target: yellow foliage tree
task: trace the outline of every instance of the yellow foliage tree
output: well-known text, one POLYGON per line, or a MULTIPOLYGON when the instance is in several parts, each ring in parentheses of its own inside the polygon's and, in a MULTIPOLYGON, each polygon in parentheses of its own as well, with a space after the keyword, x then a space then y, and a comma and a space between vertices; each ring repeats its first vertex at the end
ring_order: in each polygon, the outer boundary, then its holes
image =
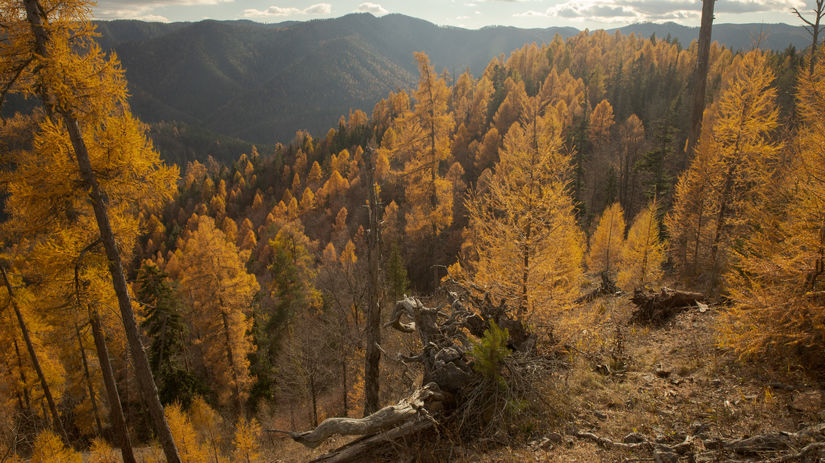
POLYGON ((172 435, 179 451, 182 463, 209 463, 208 452, 200 442, 196 431, 186 412, 182 410, 180 404, 174 403, 165 407, 164 413, 172 435))
POLYGON ((825 344, 825 215, 825 153, 822 148, 825 144, 825 66, 820 58, 809 76, 801 75, 797 90, 797 106, 801 120, 792 151, 791 162, 773 173, 768 172, 764 185, 759 188, 755 204, 746 211, 745 223, 749 225, 742 241, 733 253, 733 264, 725 279, 726 288, 733 305, 721 321, 721 344, 731 348, 741 355, 756 356, 771 352, 788 353, 789 348, 802 355, 807 365, 821 367, 821 352, 825 344))
POLYGON ((99 437, 92 440, 92 444, 89 450, 89 456, 88 463, 120 463, 121 459, 118 457, 118 453, 107 443, 105 439, 99 437))
POLYGON ((623 211, 619 203, 615 203, 605 209, 590 240, 590 249, 586 259, 589 272, 594 274, 605 272, 609 273, 616 270, 624 240, 624 234, 626 225, 623 211))
POLYGON ((247 356, 254 349, 250 338, 252 299, 259 288, 256 278, 245 270, 244 262, 248 259, 248 251, 239 252, 236 246, 228 240, 220 229, 216 228, 213 220, 207 216, 200 216, 197 228, 185 243, 180 259, 180 293, 191 303, 186 317, 193 328, 193 334, 201 351, 203 364, 214 381, 220 402, 225 403, 232 396, 239 408, 245 399, 251 381, 247 356))
POLYGON ((63 442, 60 437, 51 431, 47 430, 40 433, 35 440, 32 452, 31 463, 82 463, 82 459, 81 454, 66 446, 63 442))
POLYGON ((771 183, 771 175, 778 161, 781 145, 775 141, 773 131, 778 127, 778 110, 776 104, 776 89, 771 86, 774 77, 764 52, 756 50, 737 58, 732 68, 730 82, 713 108, 709 110, 712 116, 698 144, 696 157, 677 185, 674 207, 667 222, 672 238, 671 253, 673 258, 682 269, 693 267, 695 273, 709 274, 710 285, 716 287, 718 276, 726 270, 729 253, 734 243, 746 237, 749 232, 745 211, 754 206, 756 186, 771 183))
POLYGON ((638 213, 634 219, 621 252, 621 267, 618 272, 617 282, 620 287, 629 291, 656 281, 660 279, 663 273, 662 266, 665 260, 664 247, 660 239, 659 232, 658 208, 654 200, 644 209, 638 213))
POLYGON ((492 296, 505 299, 513 306, 519 308, 519 318, 534 316, 545 321, 551 310, 564 308, 577 297, 581 275, 582 235, 575 221, 572 199, 568 189, 571 159, 561 151, 561 124, 554 109, 542 110, 536 98, 530 98, 520 122, 509 129, 491 180, 477 187, 467 201, 469 220, 464 267, 452 266, 450 272, 452 276, 467 279, 490 291, 492 296))
POLYGON ((232 461, 244 463, 255 463, 260 461, 260 457, 261 427, 256 419, 248 420, 243 418, 237 423, 233 441, 234 447, 232 455, 232 461))

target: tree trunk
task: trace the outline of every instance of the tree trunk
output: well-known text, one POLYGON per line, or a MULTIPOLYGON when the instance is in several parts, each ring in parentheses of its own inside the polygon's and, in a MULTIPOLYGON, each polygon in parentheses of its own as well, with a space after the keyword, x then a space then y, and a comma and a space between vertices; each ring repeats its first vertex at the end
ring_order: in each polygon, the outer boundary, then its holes
POLYGON ((69 439, 60 419, 54 400, 37 356, 28 330, 17 302, 14 296, 14 292, 5 269, 0 263, 0 271, 3 277, 5 286, 8 292, 9 299, 18 321, 30 358, 39 380, 50 412, 53 418, 55 428, 67 444, 69 444, 69 439))
POLYGON ((368 262, 369 281, 368 286, 366 341, 365 370, 365 395, 364 416, 370 415, 379 408, 379 388, 380 354, 379 345, 381 341, 381 310, 379 298, 379 276, 380 240, 379 203, 374 176, 375 168, 375 152, 371 150, 366 157, 368 162, 369 202, 368 262))
POLYGON ((714 6, 715 0, 703 0, 703 4, 697 54, 697 63, 694 78, 694 87, 691 124, 689 136, 685 156, 685 161, 692 157, 695 146, 701 132, 701 127, 705 103, 705 99, 709 61, 709 52, 711 41, 714 6))
POLYGON ((99 314, 89 306, 88 314, 98 357, 108 397, 110 418, 114 432, 115 442, 120 448, 124 463, 136 463, 118 391, 115 380, 103 331, 101 326, 99 314))
MULTIPOLYGON (((233 381, 235 385, 235 392, 234 390, 236 404, 238 407, 238 413, 243 414, 243 405, 241 400, 241 396, 239 380, 239 376, 235 364, 232 349, 228 319, 226 312, 221 312, 225 338, 225 343, 227 358, 232 375, 233 381)), ((221 304, 223 306, 222 301, 221 304)))
POLYGON ((31 403, 29 393, 26 387, 27 383, 27 379, 23 367, 22 356, 20 352, 18 344, 15 335, 13 338, 13 343, 18 362, 20 380, 21 380, 22 388, 21 386, 24 402, 25 400, 25 410, 31 411, 31 403))
MULTIPOLYGON (((119 251, 110 221, 104 196, 92 167, 88 151, 82 136, 76 119, 65 109, 58 112, 67 128, 81 177, 86 185, 108 261, 111 276, 126 334, 142 396, 148 407, 157 436, 164 451, 168 463, 181 463, 176 446, 164 414, 146 354, 140 340, 140 336, 130 298, 119 251)), ((48 58, 47 46, 49 34, 43 25, 44 19, 41 15, 44 10, 38 0, 24 0, 28 21, 35 37, 35 47, 38 54, 48 58)), ((48 112, 52 112, 50 105, 51 97, 44 85, 43 92, 43 100, 48 112)))
POLYGON ((80 328, 75 323, 75 330, 82 362, 85 380, 86 379, 88 391, 99 436, 103 437, 104 433, 103 428, 98 409, 96 397, 89 370, 87 358, 84 345, 83 344, 80 328))

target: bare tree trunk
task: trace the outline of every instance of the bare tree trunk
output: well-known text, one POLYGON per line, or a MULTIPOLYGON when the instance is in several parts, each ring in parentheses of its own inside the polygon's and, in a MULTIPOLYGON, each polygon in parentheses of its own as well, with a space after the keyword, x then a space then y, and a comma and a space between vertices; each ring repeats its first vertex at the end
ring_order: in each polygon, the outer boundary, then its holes
POLYGON ((685 156, 685 163, 692 155, 700 134, 703 115, 705 104, 705 100, 709 62, 709 53, 711 41, 714 6, 715 0, 703 0, 703 4, 697 54, 697 63, 694 78, 694 88, 691 123, 688 141, 685 156))
POLYGON ((115 441, 120 448, 124 463, 136 463, 135 456, 132 450, 132 444, 123 414, 123 409, 120 403, 120 395, 117 390, 117 386, 112 368, 112 363, 109 359, 109 349, 106 345, 106 340, 103 334, 103 330, 100 325, 100 316, 97 311, 89 307, 89 323, 92 328, 92 335, 95 341, 95 347, 97 351, 97 357, 100 364, 100 369, 103 373, 103 383, 106 387, 106 391, 109 401, 109 418, 114 429, 115 441))
POLYGON ((813 22, 803 17, 801 13, 795 8, 792 9, 793 13, 808 26, 806 28, 812 37, 812 43, 810 52, 809 71, 809 76, 812 76, 814 71, 816 59, 816 51, 818 47, 819 36, 821 19, 825 16, 825 0, 816 0, 816 8, 813 10, 814 18, 813 22))
POLYGON ((380 404, 379 393, 380 352, 379 347, 381 340, 381 310, 379 298, 379 275, 380 241, 380 216, 378 194, 374 176, 375 168, 375 153, 371 149, 366 157, 368 163, 369 201, 368 261, 369 269, 369 279, 367 309, 366 349, 365 364, 365 395, 364 416, 369 415, 378 409, 380 404))
POLYGON ((22 333, 23 338, 30 356, 30 359, 40 382, 50 412, 53 418, 55 428, 67 444, 69 443, 68 436, 62 424, 52 395, 33 345, 30 335, 17 302, 14 296, 14 292, 5 269, 0 263, 0 271, 3 277, 5 286, 8 292, 10 302, 15 314, 22 333))
POLYGON ((94 416, 99 436, 103 437, 103 428, 98 409, 96 397, 89 370, 87 358, 84 345, 83 344, 80 328, 75 322, 75 330, 82 362, 83 369, 86 382, 94 416))
MULTIPOLYGON (((157 436, 164 451, 168 463, 181 463, 176 446, 164 414, 146 354, 140 340, 140 336, 130 298, 122 264, 120 254, 109 218, 105 199, 92 167, 87 147, 81 135, 77 121, 66 109, 58 111, 68 132, 81 177, 86 185, 108 261, 114 289, 117 297, 126 335, 135 366, 136 373, 142 396, 148 407, 157 436)), ((49 33, 43 24, 45 19, 41 16, 44 11, 38 0, 24 0, 28 21, 35 37, 35 51, 45 58, 49 56, 46 45, 49 40, 49 33)), ((44 87, 42 97, 44 105, 49 113, 53 112, 51 105, 51 96, 44 87)))

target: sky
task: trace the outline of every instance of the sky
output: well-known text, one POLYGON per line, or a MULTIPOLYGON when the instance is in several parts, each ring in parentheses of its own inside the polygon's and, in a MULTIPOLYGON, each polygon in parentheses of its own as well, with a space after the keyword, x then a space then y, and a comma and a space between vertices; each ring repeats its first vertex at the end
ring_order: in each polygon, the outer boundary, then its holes
MULTIPOLYGON (((369 12, 376 16, 397 13, 424 19, 439 25, 475 29, 487 26, 502 25, 526 28, 544 28, 554 26, 571 26, 580 29, 613 28, 635 23, 672 21, 689 26, 699 26, 701 0, 374 0, 366 2, 359 0, 99 0, 94 12, 96 19, 140 19, 150 21, 197 21, 205 19, 249 19, 257 22, 272 23, 295 20, 300 21, 338 17, 355 12, 369 12)), ((796 25, 802 23, 790 12, 793 7, 803 12, 812 9, 814 0, 716 0, 714 23, 786 23, 796 25)))

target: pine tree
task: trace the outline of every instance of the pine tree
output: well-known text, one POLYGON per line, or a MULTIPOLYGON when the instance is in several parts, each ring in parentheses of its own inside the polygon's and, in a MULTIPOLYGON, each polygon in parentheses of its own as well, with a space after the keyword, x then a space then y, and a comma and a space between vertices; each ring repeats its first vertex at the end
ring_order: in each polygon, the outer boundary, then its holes
POLYGON ((157 382, 161 401, 165 404, 178 402, 185 406, 189 405, 194 396, 204 389, 195 376, 184 367, 182 358, 185 354, 186 326, 183 316, 183 306, 165 272, 161 271, 158 267, 147 262, 141 268, 137 276, 138 287, 135 298, 146 307, 145 318, 141 325, 149 339, 148 354, 151 367, 157 382))

